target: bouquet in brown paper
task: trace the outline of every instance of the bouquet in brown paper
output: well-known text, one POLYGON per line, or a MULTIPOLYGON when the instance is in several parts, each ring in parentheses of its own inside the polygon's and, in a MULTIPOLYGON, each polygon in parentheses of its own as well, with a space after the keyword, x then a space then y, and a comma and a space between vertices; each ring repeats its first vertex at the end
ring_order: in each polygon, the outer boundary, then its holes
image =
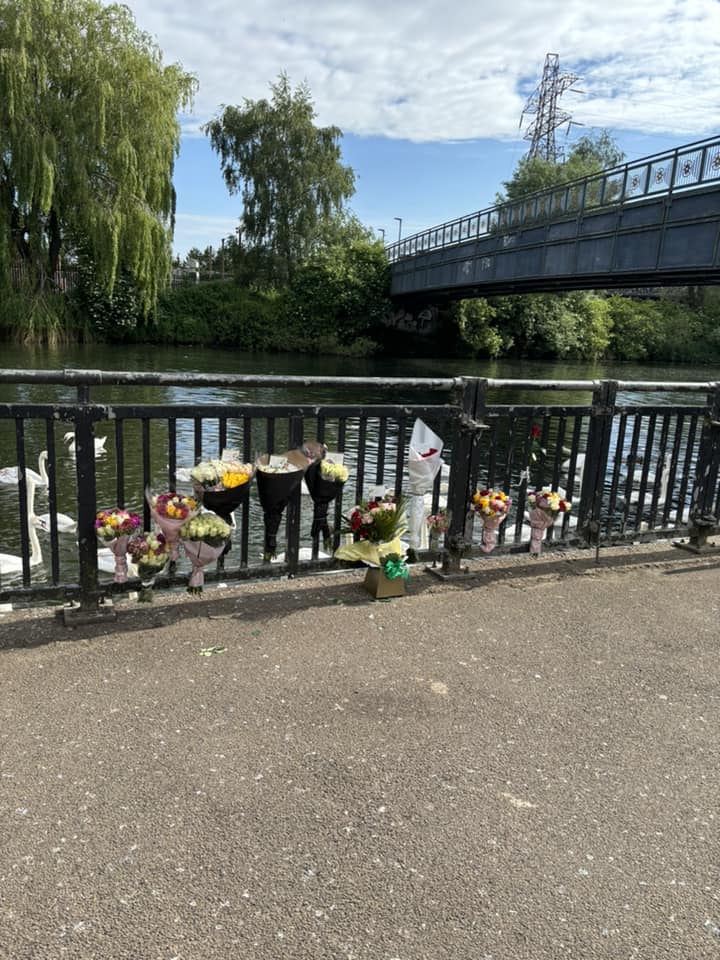
POLYGON ((230 525, 221 517, 211 512, 204 512, 187 520, 180 529, 180 536, 185 554, 190 561, 192 569, 188 584, 188 592, 195 595, 202 593, 204 584, 204 568, 221 556, 227 544, 231 529, 230 525))
POLYGON ((304 473, 308 466, 307 457, 299 451, 289 451, 281 456, 264 455, 256 459, 256 480, 259 499, 263 510, 265 533, 264 540, 263 559, 269 562, 277 553, 277 533, 285 510, 290 499, 299 491, 304 473))

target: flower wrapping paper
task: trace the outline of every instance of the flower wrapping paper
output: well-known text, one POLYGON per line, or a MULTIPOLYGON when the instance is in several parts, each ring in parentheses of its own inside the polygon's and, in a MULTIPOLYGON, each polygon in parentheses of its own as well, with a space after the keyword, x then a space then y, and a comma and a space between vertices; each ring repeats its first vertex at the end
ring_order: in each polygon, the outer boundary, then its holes
POLYGON ((308 466, 305 472, 305 482, 313 502, 313 518, 310 536, 315 537, 321 534, 326 541, 330 538, 330 530, 327 518, 329 506, 338 496, 343 488, 343 483, 322 476, 320 460, 316 460, 308 466))
POLYGON ((557 515, 541 508, 536 507, 529 510, 528 514, 530 519, 531 532, 530 549, 530 555, 539 555, 542 550, 542 543, 548 528, 552 526, 555 520, 557 515))
POLYGON ((440 437, 419 418, 414 423, 409 446, 407 466, 409 481, 409 494, 407 508, 408 530, 409 545, 416 550, 420 547, 425 508, 424 495, 431 492, 436 477, 442 465, 442 452, 444 444, 440 437))
POLYGON ((110 549, 115 558, 115 563, 114 582, 123 583, 127 581, 128 577, 127 548, 130 537, 126 533, 115 539, 101 542, 110 549))
POLYGON ((503 514, 498 514, 493 517, 483 517, 483 523, 480 550, 484 553, 489 554, 495 547, 497 543, 497 536, 499 527, 507 518, 507 513, 503 514))
POLYGON ((277 533, 286 507, 292 496, 299 492, 304 473, 308 465, 307 460, 299 451, 289 451, 284 458, 295 469, 279 472, 267 472, 261 468, 270 465, 271 461, 269 455, 264 455, 256 461, 256 480, 259 499, 263 510, 265 531, 264 548, 264 557, 268 559, 277 554, 277 533))
POLYGON ((210 545, 201 540, 183 540, 182 543, 184 551, 191 564, 191 571, 188 583, 188 588, 194 591, 201 592, 204 585, 204 568, 212 562, 217 560, 222 554, 226 546, 225 542, 217 546, 210 545))

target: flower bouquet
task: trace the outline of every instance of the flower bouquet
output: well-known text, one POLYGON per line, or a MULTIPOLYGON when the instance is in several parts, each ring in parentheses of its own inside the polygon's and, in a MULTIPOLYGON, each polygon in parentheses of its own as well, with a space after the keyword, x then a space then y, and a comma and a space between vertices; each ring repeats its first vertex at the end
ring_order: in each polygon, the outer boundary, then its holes
POLYGON ((128 543, 128 552, 138 566, 138 572, 141 582, 141 589, 139 595, 139 602, 151 602, 153 598, 152 587, 155 578, 165 567, 170 557, 169 546, 165 536, 161 533, 145 533, 139 535, 128 543))
POLYGON ((354 534, 355 543, 340 546, 335 552, 335 558, 351 561, 359 561, 379 567, 381 563, 381 557, 389 553, 404 555, 404 550, 399 538, 407 529, 404 498, 397 499, 392 493, 367 501, 363 501, 354 507, 345 520, 347 525, 341 532, 354 534))
POLYGON ((562 513, 568 513, 571 509, 571 502, 563 498, 559 493, 546 489, 528 493, 529 516, 531 528, 530 552, 531 556, 538 556, 542 550, 542 542, 548 529, 562 513))
POLYGON ((410 441, 407 466, 409 479, 409 493, 407 509, 408 521, 408 539, 412 550, 419 549, 424 509, 424 495, 432 490, 433 483, 442 465, 443 440, 420 419, 415 420, 410 441))
POLYGON ((169 558, 171 563, 175 563, 178 559, 179 537, 179 530, 186 521, 199 512, 200 506, 194 497, 173 493, 153 494, 146 489, 146 497, 151 510, 152 519, 162 531, 169 548, 169 558))
POLYGON ((236 459, 215 459, 199 463, 189 471, 191 480, 196 497, 203 506, 217 514, 228 523, 232 523, 232 513, 242 503, 248 500, 251 479, 256 471, 252 464, 243 463, 236 459))
POLYGON ((102 510, 97 513, 95 521, 95 530, 99 541, 106 545, 115 557, 114 581, 118 583, 126 582, 128 575, 127 556, 129 539, 136 533, 141 524, 139 515, 120 508, 102 510))
POLYGON ((277 534, 284 511, 290 499, 299 489, 304 473, 308 466, 307 456, 298 451, 289 451, 281 456, 263 455, 256 460, 256 477, 259 499, 263 509, 265 532, 263 555, 264 561, 269 561, 277 554, 277 534))
POLYGON ((204 584, 204 567, 221 556, 225 548, 231 529, 230 525, 220 516, 210 512, 204 512, 189 519, 180 529, 180 535, 184 551, 190 561, 192 568, 188 584, 188 592, 194 595, 201 595, 204 584))
POLYGON ((305 482, 313 501, 313 520, 310 534, 313 538, 322 534, 325 544, 330 540, 331 533, 327 518, 329 505, 337 498, 349 476, 349 471, 342 463, 334 462, 330 457, 313 461, 305 472, 305 482))
POLYGON ((507 517, 512 501, 504 492, 487 489, 475 491, 472 498, 472 509, 481 517, 483 524, 482 538, 480 548, 483 553, 491 553, 497 542, 497 530, 507 517))
POLYGON ((449 516, 446 510, 440 509, 437 514, 429 515, 425 520, 428 532, 429 545, 434 568, 437 564, 438 543, 441 534, 446 533, 449 528, 449 516))

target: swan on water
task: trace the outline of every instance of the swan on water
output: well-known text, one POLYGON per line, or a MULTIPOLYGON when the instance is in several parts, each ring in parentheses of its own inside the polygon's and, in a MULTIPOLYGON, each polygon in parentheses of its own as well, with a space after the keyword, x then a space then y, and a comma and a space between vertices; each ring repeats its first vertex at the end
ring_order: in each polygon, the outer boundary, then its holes
MULTIPOLYGON (((59 533, 75 533, 77 530, 77 521, 68 515, 61 513, 55 513, 57 529, 59 533)), ((33 522, 38 528, 51 533, 52 526, 50 513, 45 513, 40 515, 34 515, 33 522)))
MULTIPOLYGON (((26 480, 32 479, 36 487, 47 487, 49 482, 46 466, 49 451, 45 450, 38 455, 38 466, 39 472, 27 467, 25 469, 26 480)), ((19 476, 18 465, 0 468, 0 483, 8 485, 18 485, 19 481, 19 476)))
MULTIPOLYGON (((107 438, 106 436, 103 436, 94 438, 94 444, 95 458, 106 453, 105 446, 107 438)), ((71 431, 64 434, 63 440, 68 446, 69 452, 74 455, 76 454, 76 444, 75 433, 71 431)))
MULTIPOLYGON (((27 508, 28 534, 31 550, 29 561, 30 566, 34 567, 42 564, 43 560, 42 552, 33 519, 33 514, 35 487, 35 481, 30 477, 26 477, 27 491, 27 508)), ((0 553, 0 576, 4 577, 21 575, 23 571, 23 562, 22 557, 4 553, 0 553)))

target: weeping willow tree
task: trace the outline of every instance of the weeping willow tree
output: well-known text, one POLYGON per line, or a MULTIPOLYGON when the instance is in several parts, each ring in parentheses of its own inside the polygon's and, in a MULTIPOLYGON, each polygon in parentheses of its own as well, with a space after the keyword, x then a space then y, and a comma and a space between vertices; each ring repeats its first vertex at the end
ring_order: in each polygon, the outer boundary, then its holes
POLYGON ((174 206, 172 175, 180 137, 177 113, 191 104, 196 81, 176 64, 164 66, 161 52, 151 37, 139 29, 127 7, 117 4, 104 5, 96 0, 0 0, 0 285, 10 286, 11 267, 21 265, 24 282, 42 291, 54 274, 62 256, 80 257, 91 266, 96 283, 109 296, 120 273, 132 281, 143 310, 148 311, 170 270, 174 206))

